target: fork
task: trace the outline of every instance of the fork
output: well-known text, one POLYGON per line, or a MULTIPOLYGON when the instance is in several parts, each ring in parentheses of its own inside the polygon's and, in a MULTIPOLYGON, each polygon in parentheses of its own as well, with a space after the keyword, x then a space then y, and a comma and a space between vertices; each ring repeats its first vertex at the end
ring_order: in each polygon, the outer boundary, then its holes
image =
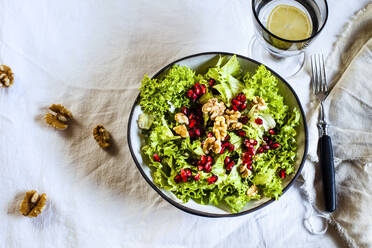
POLYGON ((328 88, 326 78, 323 55, 319 54, 315 54, 311 56, 312 77, 311 80, 312 87, 312 91, 320 103, 320 111, 319 118, 317 126, 319 131, 319 162, 322 170, 323 184, 324 197, 326 210, 329 212, 335 211, 336 207, 336 200, 335 177, 334 167, 333 152, 332 144, 330 136, 328 136, 328 129, 327 131, 328 124, 326 123, 324 110, 323 103, 327 96, 328 92, 328 88))

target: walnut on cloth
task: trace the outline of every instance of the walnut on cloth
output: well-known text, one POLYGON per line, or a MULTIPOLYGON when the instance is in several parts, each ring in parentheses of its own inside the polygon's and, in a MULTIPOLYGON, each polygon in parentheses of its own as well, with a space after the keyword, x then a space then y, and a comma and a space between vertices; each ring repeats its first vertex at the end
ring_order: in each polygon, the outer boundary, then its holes
POLYGON ((0 87, 2 88, 6 87, 6 88, 10 87, 13 83, 14 79, 14 75, 10 67, 6 65, 0 65, 0 87))
POLYGON ((205 114, 210 114, 210 117, 213 121, 217 116, 221 116, 223 115, 226 108, 224 103, 222 102, 218 102, 218 99, 216 98, 210 98, 202 107, 202 112, 205 114))
POLYGON ((241 116, 241 113, 238 111, 231 110, 227 109, 224 116, 229 129, 232 130, 237 130, 242 128, 242 123, 238 121, 241 116))
POLYGON ((208 154, 211 149, 215 154, 219 153, 221 150, 221 141, 216 139, 215 137, 208 137, 204 142, 203 148, 203 152, 206 154, 208 154))
POLYGON ((215 120, 213 128, 213 133, 216 138, 216 140, 222 141, 226 137, 227 133, 227 124, 225 123, 225 119, 223 116, 219 116, 215 118, 215 120))
POLYGON ((47 198, 46 194, 44 193, 40 195, 34 190, 33 190, 26 192, 26 193, 22 202, 19 209, 20 213, 26 216, 31 218, 36 217, 45 209, 47 198))
POLYGON ((180 125, 173 128, 174 131, 183 138, 189 137, 189 134, 187 129, 185 125, 183 124, 184 125, 180 125))
POLYGON ((68 127, 68 123, 72 120, 73 117, 70 111, 66 109, 63 105, 59 104, 53 104, 48 108, 54 113, 47 113, 44 117, 45 120, 47 124, 57 129, 62 130, 66 129, 68 127))
POLYGON ((99 145, 99 146, 103 148, 107 148, 110 146, 111 136, 109 132, 105 129, 103 125, 97 125, 93 130, 93 136, 96 141, 99 145))

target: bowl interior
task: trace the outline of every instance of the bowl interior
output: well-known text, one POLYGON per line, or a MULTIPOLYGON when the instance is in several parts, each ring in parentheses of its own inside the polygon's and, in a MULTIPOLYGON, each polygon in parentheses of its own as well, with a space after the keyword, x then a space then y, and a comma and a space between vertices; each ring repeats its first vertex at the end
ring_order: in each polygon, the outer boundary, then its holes
MULTIPOLYGON (((192 200, 186 203, 182 203, 173 193, 162 189, 156 186, 153 182, 150 169, 145 163, 141 155, 141 148, 143 144, 143 138, 137 124, 138 117, 142 112, 139 105, 135 103, 129 120, 128 133, 129 146, 133 157, 139 169, 146 180, 162 197, 175 206, 190 213, 212 217, 240 215, 238 214, 232 214, 228 211, 211 205, 202 205, 197 203, 192 200)), ((307 151, 307 131, 302 108, 296 95, 289 85, 275 73, 279 81, 279 92, 284 98, 286 104, 291 108, 297 108, 301 113, 301 117, 300 124, 297 128, 297 155, 295 163, 295 173, 287 177, 283 182, 283 194, 299 174, 302 167, 303 161, 307 151)), ((158 77, 167 71, 168 68, 174 64, 187 66, 199 73, 205 73, 209 67, 215 65, 220 54, 226 56, 232 56, 232 54, 218 53, 205 53, 187 57, 177 61, 167 66, 157 73, 154 77, 158 77)), ((269 198, 262 198, 262 199, 249 202, 239 214, 247 213, 264 206, 273 200, 269 198)), ((244 57, 238 56, 242 71, 247 72, 254 73, 260 64, 254 61, 244 57)))

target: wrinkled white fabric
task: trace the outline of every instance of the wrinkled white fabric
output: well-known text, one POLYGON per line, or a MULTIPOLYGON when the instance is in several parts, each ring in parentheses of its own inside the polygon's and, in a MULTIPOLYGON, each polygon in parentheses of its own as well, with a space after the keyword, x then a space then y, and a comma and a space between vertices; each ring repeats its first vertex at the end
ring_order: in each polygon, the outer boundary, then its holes
MULTIPOLYGON (((11 66, 15 74, 14 86, 0 91, 0 247, 224 247, 335 247, 343 244, 329 234, 322 236, 315 236, 308 233, 303 225, 306 207, 303 203, 298 184, 293 187, 276 202, 253 214, 236 218, 212 219, 199 217, 184 213, 166 202, 144 181, 129 155, 126 132, 128 114, 137 94, 140 81, 145 73, 151 75, 173 60, 193 53, 216 50, 247 54, 249 38, 253 35, 250 1, 142 1, 101 1, 95 0, 75 1, 71 0, 61 1, 38 0, 34 1, 0 0, 0 62, 11 66), (18 214, 17 207, 25 191, 35 189, 48 195, 48 206, 42 215, 35 219, 28 219, 18 214), (51 103, 61 103, 73 112, 75 121, 68 130, 61 132, 46 126, 41 118, 51 103), (115 140, 115 149, 108 153, 99 148, 92 137, 92 127, 102 123, 111 133, 115 140)), ((309 52, 323 48, 326 55, 330 50, 332 43, 350 16, 369 1, 330 1, 330 14, 328 23, 322 34, 314 43, 309 52)), ((297 92, 306 109, 309 97, 309 73, 304 71, 289 81, 297 92)))

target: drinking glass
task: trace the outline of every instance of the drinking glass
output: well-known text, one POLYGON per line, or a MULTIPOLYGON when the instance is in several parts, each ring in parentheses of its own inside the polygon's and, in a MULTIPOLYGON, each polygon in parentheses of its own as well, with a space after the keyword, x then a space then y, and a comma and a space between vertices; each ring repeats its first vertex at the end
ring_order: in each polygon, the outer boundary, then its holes
MULTIPOLYGON (((255 34, 249 45, 249 51, 252 58, 262 62, 283 76, 288 78, 296 74, 303 67, 305 59, 305 49, 318 35, 324 27, 328 17, 328 8, 326 0, 252 0, 253 20, 255 30, 255 34), (268 28, 269 19, 274 11, 273 10, 280 5, 283 6, 292 6, 292 9, 300 10, 300 13, 306 15, 305 19, 309 21, 311 29, 309 29, 309 36, 304 39, 297 40, 293 39, 286 39, 275 34, 268 28)), ((276 27, 280 27, 281 23, 274 23, 276 27)), ((271 19, 271 24, 275 19, 271 19)))

